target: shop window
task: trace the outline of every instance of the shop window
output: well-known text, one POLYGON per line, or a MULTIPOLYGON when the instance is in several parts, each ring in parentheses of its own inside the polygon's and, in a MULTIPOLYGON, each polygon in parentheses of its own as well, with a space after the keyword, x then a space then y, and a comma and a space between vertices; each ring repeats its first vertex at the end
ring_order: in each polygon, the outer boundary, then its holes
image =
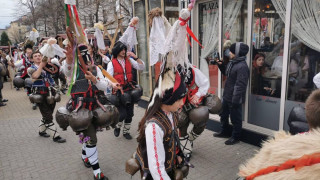
POLYGON ((179 0, 164 0, 164 15, 170 23, 172 26, 177 19, 178 21, 179 15, 179 0))
MULTIPOLYGON (((248 122, 259 126, 274 130, 279 130, 280 103, 281 88, 283 64, 284 34, 285 25, 283 19, 279 17, 279 12, 286 13, 282 11, 278 11, 271 0, 256 0, 254 4, 252 44, 251 75, 251 88, 249 98, 249 118, 248 122)), ((282 1, 286 4, 286 0, 282 1)))
POLYGON ((218 29, 219 25, 218 21, 219 13, 218 0, 203 3, 199 3, 199 39, 200 43, 205 47, 203 48, 199 48, 200 59, 199 68, 208 78, 209 76, 210 84, 209 92, 217 95, 218 81, 218 67, 215 65, 208 65, 208 62, 206 60, 207 57, 211 57, 218 52, 219 45, 218 44, 218 38, 219 38, 218 34, 219 30, 218 29))
POLYGON ((134 2, 134 10, 135 16, 139 17, 139 27, 137 30, 137 38, 138 42, 137 49, 138 57, 142 59, 143 60, 145 64, 145 68, 144 70, 139 72, 139 82, 140 84, 143 88, 143 96, 150 97, 149 68, 148 54, 147 41, 146 16, 145 1, 141 1, 143 0, 134 2))
MULTIPOLYGON (((291 38, 289 46, 290 51, 288 62, 287 87, 287 93, 285 108, 285 114, 284 129, 288 130, 287 120, 292 109, 297 106, 304 107, 307 98, 313 90, 317 88, 313 81, 316 75, 320 76, 320 37, 319 39, 320 30, 317 24, 320 17, 319 13, 320 5, 320 1, 294 0, 292 2, 291 31, 291 38)), ((284 7, 282 7, 283 2, 279 1, 276 7, 280 10, 285 11, 284 7)), ((280 14, 280 18, 285 18, 284 14, 280 14)))
POLYGON ((154 9, 152 8, 157 8, 157 7, 161 9, 161 0, 149 0, 149 4, 148 2, 149 6, 149 10, 154 9))

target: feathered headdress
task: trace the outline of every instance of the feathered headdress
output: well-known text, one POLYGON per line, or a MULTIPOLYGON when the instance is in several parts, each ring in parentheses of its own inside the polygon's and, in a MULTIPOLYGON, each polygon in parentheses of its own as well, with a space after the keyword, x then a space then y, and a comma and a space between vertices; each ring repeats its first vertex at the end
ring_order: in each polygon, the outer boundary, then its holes
POLYGON ((135 45, 139 44, 138 43, 136 35, 136 30, 138 26, 139 20, 139 18, 137 17, 133 17, 130 22, 128 27, 121 37, 120 37, 119 41, 120 41, 127 46, 128 51, 131 52, 135 45))
POLYGON ((175 103, 176 101, 185 97, 187 91, 185 82, 185 78, 184 73, 181 72, 181 67, 178 67, 179 70, 174 71, 173 69, 167 68, 161 73, 158 80, 155 88, 148 106, 148 109, 152 107, 154 104, 157 96, 160 100, 161 98, 161 103, 167 105, 171 105, 175 103))

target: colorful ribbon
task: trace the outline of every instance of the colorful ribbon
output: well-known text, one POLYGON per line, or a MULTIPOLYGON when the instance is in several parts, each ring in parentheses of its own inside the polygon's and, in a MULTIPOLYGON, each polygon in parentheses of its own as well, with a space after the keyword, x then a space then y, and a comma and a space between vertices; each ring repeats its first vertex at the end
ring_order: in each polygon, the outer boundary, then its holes
POLYGON ((297 171, 306 166, 311 166, 320 163, 320 153, 316 153, 312 154, 308 154, 296 159, 289 160, 277 166, 270 166, 260 170, 255 173, 250 175, 246 177, 246 180, 252 180, 257 177, 275 172, 277 172, 294 168, 296 172, 297 171))

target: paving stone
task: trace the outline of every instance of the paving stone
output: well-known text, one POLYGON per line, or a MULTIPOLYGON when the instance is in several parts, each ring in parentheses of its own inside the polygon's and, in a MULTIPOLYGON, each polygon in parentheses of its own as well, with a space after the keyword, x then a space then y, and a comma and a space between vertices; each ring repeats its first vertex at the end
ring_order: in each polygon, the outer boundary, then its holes
MULTIPOLYGON (((79 144, 77 137, 70 127, 65 131, 58 130, 61 136, 67 139, 66 143, 60 144, 53 142, 51 138, 43 138, 38 136, 38 126, 41 115, 38 109, 32 111, 32 106, 25 92, 20 90, 10 89, 10 83, 4 83, 4 88, 2 91, 4 98, 9 99, 6 107, 0 107, 0 179, 13 179, 52 180, 82 180, 93 179, 93 174, 91 169, 85 168, 81 160, 81 144, 79 144)), ((239 165, 244 162, 247 158, 252 157, 254 153, 258 148, 242 142, 233 146, 226 146, 223 142, 227 140, 223 138, 214 138, 211 131, 205 130, 201 136, 194 142, 194 151, 191 163, 195 165, 195 168, 190 170, 188 180, 229 180, 236 179, 239 165)), ((124 172, 125 163, 132 154, 137 149, 137 141, 134 139, 130 141, 126 140, 122 135, 116 138, 113 134, 113 129, 98 133, 99 164, 105 175, 111 180, 137 180, 141 178, 139 173, 132 177, 124 172)), ((144 114, 145 109, 136 106, 131 132, 133 136, 137 136, 137 131, 138 123, 144 114)), ((63 94, 61 102, 57 103, 56 109, 64 105, 69 98, 63 94)))

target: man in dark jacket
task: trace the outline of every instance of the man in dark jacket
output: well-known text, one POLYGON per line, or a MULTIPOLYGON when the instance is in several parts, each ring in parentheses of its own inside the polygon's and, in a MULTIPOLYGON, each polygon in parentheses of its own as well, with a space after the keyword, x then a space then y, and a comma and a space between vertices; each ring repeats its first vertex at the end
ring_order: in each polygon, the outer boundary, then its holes
POLYGON ((241 135, 242 127, 242 105, 245 101, 245 97, 249 76, 249 70, 248 66, 246 62, 246 56, 249 50, 249 46, 241 42, 237 42, 230 46, 230 60, 228 64, 224 64, 220 61, 216 61, 220 70, 227 78, 225 85, 223 96, 222 108, 222 112, 220 113, 221 129, 220 133, 215 133, 213 137, 229 137, 229 114, 233 126, 232 135, 230 139, 225 142, 226 145, 232 145, 238 143, 241 135))

